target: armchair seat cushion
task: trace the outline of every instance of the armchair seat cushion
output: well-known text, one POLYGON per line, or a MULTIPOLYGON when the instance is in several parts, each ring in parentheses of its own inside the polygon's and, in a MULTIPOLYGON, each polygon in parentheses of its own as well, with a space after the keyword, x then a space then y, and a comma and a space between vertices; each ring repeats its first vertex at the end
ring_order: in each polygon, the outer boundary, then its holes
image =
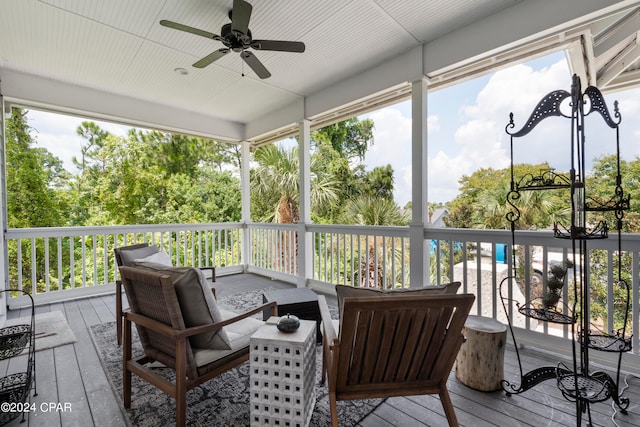
MULTIPOLYGON (((230 340, 230 349, 226 350, 201 348, 193 348, 193 352, 196 365, 200 368, 205 367, 209 369, 217 366, 218 362, 223 363, 225 358, 243 349, 247 349, 249 345, 251 335, 260 327, 265 323, 257 318, 245 318, 224 327, 226 333, 230 340)), ((225 310, 221 310, 223 319, 228 319, 237 316, 237 313, 225 310)))
MULTIPOLYGON (((201 270, 191 267, 175 267, 150 262, 134 261, 132 265, 133 267, 168 275, 171 279, 175 289, 179 304, 186 327, 205 325, 222 321, 223 317, 211 290, 201 270)), ((224 328, 214 331, 200 334, 190 337, 191 345, 196 348, 219 350, 228 350, 232 348, 231 341, 224 328)))
MULTIPOLYGON (((234 346, 234 342, 240 338, 246 336, 251 336, 260 326, 264 325, 264 321, 254 318, 249 317, 230 324, 223 327, 230 340, 232 349, 234 346)), ((224 320, 237 316, 237 313, 221 309, 221 315, 224 320)))

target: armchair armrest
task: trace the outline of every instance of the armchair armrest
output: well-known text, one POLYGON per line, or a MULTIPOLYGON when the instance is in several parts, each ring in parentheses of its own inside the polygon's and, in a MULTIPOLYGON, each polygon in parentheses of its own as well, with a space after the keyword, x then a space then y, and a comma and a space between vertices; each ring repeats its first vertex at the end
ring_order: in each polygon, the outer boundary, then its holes
POLYGON ((337 371, 334 369, 336 353, 339 348, 340 341, 335 330, 333 320, 331 316, 325 296, 319 294, 318 299, 318 304, 322 321, 323 351, 321 384, 324 384, 328 376, 331 385, 335 385, 337 378, 337 371))
POLYGON ((155 331, 163 335, 176 339, 187 337, 217 330, 223 327, 271 308, 272 315, 277 315, 277 303, 274 301, 262 305, 233 317, 219 322, 203 325, 190 327, 183 330, 177 330, 166 324, 155 320, 151 318, 137 313, 127 312, 124 313, 125 318, 135 323, 155 331))
POLYGON ((332 319, 325 296, 319 294, 318 299, 318 303, 322 321, 323 327, 323 336, 326 340, 329 345, 333 346, 338 339, 334 326, 332 319))
POLYGON ((214 282, 216 281, 215 270, 215 266, 201 266, 203 267, 198 267, 200 270, 205 271, 211 271, 211 281, 214 282))

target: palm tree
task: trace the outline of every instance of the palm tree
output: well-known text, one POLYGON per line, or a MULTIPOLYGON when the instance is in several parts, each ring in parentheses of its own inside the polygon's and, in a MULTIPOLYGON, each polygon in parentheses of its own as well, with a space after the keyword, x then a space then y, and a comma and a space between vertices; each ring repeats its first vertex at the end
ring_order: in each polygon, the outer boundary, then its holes
MULTIPOLYGON (((252 187, 257 197, 262 197, 272 200, 276 200, 273 210, 264 220, 285 224, 297 223, 299 219, 298 203, 299 199, 299 173, 298 146, 288 149, 272 145, 257 149, 253 158, 259 165, 254 171, 252 182, 252 187)), ((312 205, 320 205, 328 203, 335 203, 338 199, 339 186, 333 177, 324 176, 319 179, 320 174, 313 174, 311 181, 311 190, 310 197, 312 205)), ((312 157, 310 167, 313 172, 316 161, 315 157, 312 157)))
MULTIPOLYGON (((519 193, 519 198, 514 201, 519 213, 519 217, 515 224, 517 230, 544 229, 551 227, 555 222, 566 223, 570 220, 570 208, 567 208, 566 203, 559 203, 558 195, 548 191, 524 191, 519 193)), ((506 219, 507 213, 513 210, 506 200, 510 191, 509 183, 500 187, 487 190, 479 195, 477 208, 474 212, 473 218, 477 225, 483 228, 499 229, 509 228, 510 224, 506 219)))
POLYGON ((353 223, 361 225, 406 225, 409 221, 409 213, 401 208, 392 200, 384 198, 376 198, 368 196, 359 196, 350 200, 346 206, 344 215, 345 223, 353 223))
MULTIPOLYGON (((361 225, 406 225, 409 221, 409 212, 400 208, 394 201, 386 198, 378 198, 367 196, 360 196, 348 201, 344 215, 347 223, 355 223, 361 225)), ((383 247, 383 237, 375 237, 371 240, 365 236, 367 251, 360 261, 358 274, 360 286, 381 287, 384 279, 383 265, 392 266, 392 259, 386 259, 385 263, 381 262, 380 255, 376 256, 376 248, 380 251, 383 247)), ((399 262, 403 262, 400 253, 388 254, 382 252, 382 256, 397 257, 399 262)), ((391 242, 387 242, 389 247, 394 247, 391 242)), ((394 283, 390 283, 388 287, 394 287, 394 283)))
MULTIPOLYGON (((274 204, 273 209, 263 220, 286 224, 296 224, 299 220, 299 164, 298 147, 293 147, 289 149, 270 145, 256 149, 254 159, 259 165, 254 171, 251 183, 255 196, 274 204)), ((335 203, 338 199, 338 183, 329 177, 318 179, 318 175, 312 175, 310 195, 311 204, 335 203)), ((286 266, 294 273, 297 269, 298 235, 294 233, 293 241, 294 249, 289 251, 291 239, 289 232, 283 232, 280 238, 281 248, 279 259, 274 261, 286 266)), ((315 157, 311 157, 310 169, 314 170, 315 157)))
MULTIPOLYGON (((571 212, 565 203, 559 203, 557 194, 547 191, 524 191, 518 193, 518 198, 513 201, 518 211, 519 217, 514 223, 515 229, 519 230, 544 229, 551 227, 554 223, 567 224, 570 219, 571 212)), ((508 202, 510 187, 508 184, 482 192, 478 200, 479 206, 474 212, 473 218, 480 227, 497 229, 511 227, 506 218, 508 213, 514 210, 508 202)), ((534 271, 529 272, 530 282, 530 299, 542 297, 543 293, 542 275, 534 271)), ((525 294, 524 272, 521 267, 525 265, 525 254, 519 250, 517 263, 521 278, 516 280, 524 296, 525 294)), ((533 247, 531 247, 529 257, 533 257, 533 247)))

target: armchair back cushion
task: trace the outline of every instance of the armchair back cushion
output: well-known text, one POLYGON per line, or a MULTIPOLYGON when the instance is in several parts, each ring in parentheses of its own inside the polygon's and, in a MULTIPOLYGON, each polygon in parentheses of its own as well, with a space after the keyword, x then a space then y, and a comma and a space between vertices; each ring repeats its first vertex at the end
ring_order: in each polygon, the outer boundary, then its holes
POLYGON ((172 260, 170 255, 166 252, 160 249, 159 251, 148 256, 134 260, 134 263, 145 262, 165 265, 166 266, 173 266, 172 260))
MULTIPOLYGON (((166 275, 170 277, 175 290, 186 328, 219 322, 224 320, 213 294, 201 270, 193 267, 174 267, 161 264, 142 261, 134 261, 131 266, 137 268, 166 275)), ((203 333, 190 337, 190 344, 195 348, 218 350, 231 350, 231 343, 226 331, 222 328, 216 331, 203 333)))
POLYGON ((357 287, 341 285, 335 285, 340 313, 342 313, 343 299, 347 297, 376 297, 399 296, 419 296, 445 294, 456 294, 461 285, 461 282, 452 282, 447 284, 435 286, 429 286, 417 289, 405 289, 383 290, 372 288, 357 287))
POLYGON ((118 265, 130 266, 135 260, 145 258, 161 251, 157 245, 151 245, 141 244, 136 248, 137 245, 130 247, 117 248, 116 257, 121 258, 118 260, 118 265))

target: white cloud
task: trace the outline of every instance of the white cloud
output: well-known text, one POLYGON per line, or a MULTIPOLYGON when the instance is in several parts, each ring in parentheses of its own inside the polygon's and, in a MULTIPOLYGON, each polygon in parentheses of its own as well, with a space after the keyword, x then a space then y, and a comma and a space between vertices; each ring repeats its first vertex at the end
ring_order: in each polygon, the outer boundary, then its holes
MULTIPOLYGON (((375 125, 374 132, 374 144, 367 152, 364 162, 368 169, 389 164, 394 168, 395 186, 394 198, 399 205, 404 206, 411 198, 412 181, 411 174, 411 159, 412 119, 403 115, 404 106, 391 106, 374 112, 366 117, 372 119, 375 125)), ((434 114, 427 117, 427 125, 430 133, 440 131, 440 118, 434 114)))
POLYGON ((570 90, 571 78, 566 61, 562 60, 536 71, 526 64, 519 64, 496 72, 476 97, 476 104, 464 107, 463 110, 469 118, 499 120, 507 124, 509 112, 513 112, 523 123, 541 98, 552 91, 562 89, 570 90))
POLYGON ((429 133, 436 133, 440 131, 441 129, 439 116, 435 115, 429 115, 427 119, 427 124, 429 133))
MULTIPOLYGON (((571 80, 566 62, 563 60, 538 70, 533 70, 530 66, 521 64, 496 72, 478 92, 472 104, 460 105, 461 116, 447 119, 452 120, 459 120, 453 133, 443 147, 429 156, 429 200, 437 202, 451 201, 458 193, 458 181, 464 175, 469 175, 481 168, 505 168, 510 164, 509 136, 504 132, 509 120, 509 113, 513 112, 517 130, 524 124, 540 99, 551 91, 564 88, 570 90, 571 80)), ((551 160, 548 153, 563 151, 558 147, 559 141, 566 142, 566 123, 549 119, 544 128, 536 129, 536 136, 516 141, 517 150, 516 162, 536 163, 551 160)))
MULTIPOLYGON (((86 141, 78 135, 76 131, 83 121, 91 121, 93 120, 61 114, 45 112, 37 110, 29 110, 27 117, 29 125, 32 129, 31 134, 37 145, 45 148, 63 161, 64 167, 71 172, 75 169, 72 162, 74 156, 79 157, 80 152, 80 148, 86 141)), ((118 136, 126 136, 130 127, 126 126, 107 122, 93 121, 102 129, 118 136)))
MULTIPOLYGON (((563 60, 550 66, 536 71, 526 65, 518 65, 496 72, 479 91, 472 104, 460 106, 461 116, 453 118, 459 121, 452 135, 448 137, 449 143, 441 143, 442 147, 429 157, 429 201, 444 202, 452 200, 458 193, 458 182, 463 175, 469 175, 481 168, 503 168, 509 166, 509 136, 504 132, 509 119, 509 113, 513 112, 521 126, 528 119, 529 115, 539 100, 554 89, 571 86, 570 74, 563 60)), ((558 143, 552 138, 546 137, 531 140, 521 146, 520 161, 544 161, 550 147, 554 147, 558 143)), ((548 136, 548 131, 540 134, 548 136)))

